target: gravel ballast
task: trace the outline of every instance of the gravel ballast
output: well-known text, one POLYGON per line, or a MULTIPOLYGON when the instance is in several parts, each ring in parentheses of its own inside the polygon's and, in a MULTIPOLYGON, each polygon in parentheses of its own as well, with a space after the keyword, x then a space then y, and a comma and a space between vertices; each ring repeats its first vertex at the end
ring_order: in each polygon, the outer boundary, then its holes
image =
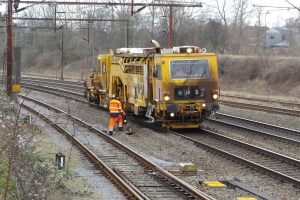
MULTIPOLYGON (((277 199, 288 200, 297 200, 300 196, 300 190, 293 187, 290 184, 284 183, 270 177, 257 172, 226 159, 210 153, 200 148, 195 147, 193 143, 186 141, 179 137, 169 134, 156 133, 147 128, 141 128, 129 122, 129 125, 133 127, 135 134, 129 135, 116 133, 112 136, 125 145, 129 147, 145 157, 145 158, 166 169, 172 171, 179 169, 179 164, 189 162, 196 164, 199 170, 204 170, 198 176, 188 177, 180 177, 192 184, 196 184, 198 181, 209 180, 238 180, 249 185, 254 188, 277 199)), ((107 130, 109 119, 109 114, 86 104, 79 103, 68 99, 34 91, 31 91, 28 96, 48 103, 63 110, 67 111, 85 121, 92 124, 97 128, 101 130, 107 130)), ((299 119, 295 118, 256 111, 242 111, 239 109, 229 108, 225 106, 221 106, 222 113, 239 116, 241 117, 285 127, 300 130, 299 119)), ((236 195, 243 196, 250 195, 241 190, 231 189, 225 190, 204 190, 209 194, 220 197, 219 199, 231 199, 236 198, 236 195)), ((78 170, 84 171, 81 161, 76 161, 78 164, 78 170)), ((88 177, 85 184, 89 184, 89 179, 88 177)))

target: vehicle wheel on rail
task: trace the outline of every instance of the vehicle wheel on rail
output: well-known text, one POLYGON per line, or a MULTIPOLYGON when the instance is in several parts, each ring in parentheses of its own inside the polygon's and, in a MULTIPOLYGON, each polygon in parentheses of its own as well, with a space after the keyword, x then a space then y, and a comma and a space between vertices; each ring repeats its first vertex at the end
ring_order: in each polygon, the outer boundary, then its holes
POLYGON ((87 94, 87 99, 88 103, 91 103, 92 102, 90 98, 90 91, 88 91, 87 94))
POLYGON ((99 105, 100 103, 100 96, 98 94, 97 97, 96 104, 99 105))
POLYGON ((162 120, 158 120, 155 116, 155 122, 153 123, 157 126, 160 126, 161 127, 163 123, 163 121, 162 120))

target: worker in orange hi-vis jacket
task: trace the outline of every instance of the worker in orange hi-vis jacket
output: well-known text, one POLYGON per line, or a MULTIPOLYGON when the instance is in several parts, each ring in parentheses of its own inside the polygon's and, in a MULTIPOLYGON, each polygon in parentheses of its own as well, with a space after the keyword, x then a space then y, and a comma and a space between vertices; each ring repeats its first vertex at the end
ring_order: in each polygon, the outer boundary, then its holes
POLYGON ((115 95, 113 95, 112 99, 109 104, 110 117, 109 130, 109 135, 112 135, 113 133, 113 128, 116 121, 118 122, 119 126, 119 131, 122 131, 123 120, 122 115, 123 115, 127 114, 124 112, 122 108, 122 104, 119 99, 119 95, 117 94, 115 95))

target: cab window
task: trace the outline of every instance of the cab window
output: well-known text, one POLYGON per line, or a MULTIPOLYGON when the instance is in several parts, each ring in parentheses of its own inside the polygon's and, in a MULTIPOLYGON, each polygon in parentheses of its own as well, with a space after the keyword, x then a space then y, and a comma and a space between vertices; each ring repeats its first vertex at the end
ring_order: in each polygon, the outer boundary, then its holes
POLYGON ((156 64, 156 67, 153 71, 153 77, 160 79, 161 79, 161 65, 160 64, 156 64))
POLYGON ((170 70, 171 78, 174 79, 191 79, 195 78, 200 79, 209 78, 209 61, 206 59, 202 59, 198 60, 171 60, 170 63, 170 70))
POLYGON ((156 64, 157 75, 157 79, 158 77, 160 80, 161 76, 161 65, 160 64, 156 64))
POLYGON ((106 63, 104 61, 102 64, 102 73, 105 74, 106 74, 106 63))

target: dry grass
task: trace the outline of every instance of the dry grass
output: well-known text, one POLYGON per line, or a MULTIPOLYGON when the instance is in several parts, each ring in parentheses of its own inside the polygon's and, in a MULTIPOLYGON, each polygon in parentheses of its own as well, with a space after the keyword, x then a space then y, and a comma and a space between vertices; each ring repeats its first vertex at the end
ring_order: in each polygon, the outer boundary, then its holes
POLYGON ((248 95, 257 95, 270 98, 275 98, 279 100, 295 99, 300 97, 300 59, 291 57, 292 58, 282 57, 239 57, 219 56, 219 63, 224 63, 225 74, 220 77, 220 81, 221 91, 241 93, 248 95))

